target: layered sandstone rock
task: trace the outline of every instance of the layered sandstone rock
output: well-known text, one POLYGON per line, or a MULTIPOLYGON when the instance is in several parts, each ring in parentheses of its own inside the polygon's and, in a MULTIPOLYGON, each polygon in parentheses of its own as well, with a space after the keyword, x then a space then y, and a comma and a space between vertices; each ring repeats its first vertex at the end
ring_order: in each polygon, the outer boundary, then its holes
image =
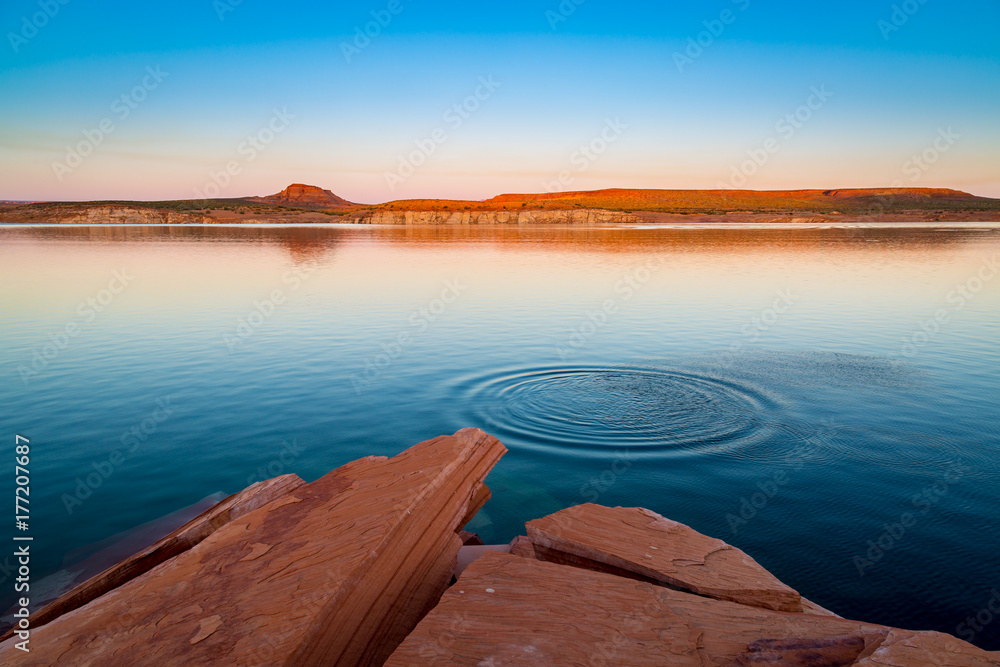
POLYGON ((506 450, 496 439, 474 428, 418 444, 394 458, 370 457, 348 464, 309 485, 291 475, 259 483, 211 508, 166 538, 99 575, 34 617, 30 654, 17 651, 13 637, 0 645, 0 665, 162 665, 185 664, 286 665, 589 665, 857 667, 1000 666, 1000 654, 986 652, 946 634, 908 631, 843 619, 808 602, 741 551, 645 509, 580 505, 528 523, 527 534, 506 546, 487 546, 462 528, 490 497, 482 480, 506 450))
MULTIPOLYGON (((144 551, 227 498, 227 494, 220 492, 210 495, 191 505, 84 547, 73 549, 66 553, 61 569, 30 583, 30 603, 33 610, 32 624, 37 627, 40 618, 47 622, 48 607, 61 598, 68 598, 70 592, 134 555, 144 551)), ((13 605, 0 619, 0 643, 13 634, 13 626, 19 621, 14 615, 20 609, 20 605, 13 605)))
POLYGON ((667 585, 704 596, 781 611, 802 612, 803 607, 800 595, 775 577, 741 550, 642 508, 611 508, 585 503, 527 523, 527 533, 538 559, 579 565, 626 575, 639 575, 642 579, 667 585))
POLYGON ((28 665, 151 665, 192 664, 379 665, 436 602, 450 581, 462 542, 457 533, 488 497, 482 481, 506 450, 499 441, 474 428, 418 444, 394 458, 370 457, 346 465, 310 484, 302 485, 218 529, 190 549, 32 632, 30 655, 14 649, 15 638, 0 645, 0 663, 28 665))
POLYGON ((490 551, 477 559, 385 663, 393 667, 433 665, 622 665, 637 666, 774 665, 825 667, 855 665, 940 666, 1000 665, 1000 657, 939 633, 906 633, 889 628, 827 616, 776 611, 696 595, 619 576, 490 551))
POLYGON ((573 210, 450 211, 446 210, 409 211, 374 210, 361 213, 351 218, 351 222, 362 224, 385 225, 400 225, 443 224, 460 225, 479 224, 483 225, 496 224, 581 224, 636 223, 640 219, 636 216, 625 212, 593 209, 577 209, 573 210))
POLYGON ((209 215, 193 212, 120 205, 79 205, 40 208, 32 207, 21 207, 0 213, 0 222, 11 223, 79 224, 84 225, 124 224, 131 225, 159 224, 168 225, 191 224, 206 224, 214 221, 209 215))
MULTIPOLYGON (((259 508, 305 484, 297 475, 285 475, 269 480, 259 482, 236 494, 222 500, 170 534, 75 587, 33 615, 32 624, 37 628, 98 598, 102 595, 147 572, 156 566, 195 546, 224 525, 259 508)), ((0 641, 7 639, 13 633, 7 632, 0 641)))
POLYGON ((919 632, 891 629, 881 643, 872 652, 867 652, 855 663, 855 667, 913 667, 929 665, 940 665, 946 667, 994 667, 1000 664, 1000 652, 988 652, 982 651, 953 636, 936 632, 919 632))

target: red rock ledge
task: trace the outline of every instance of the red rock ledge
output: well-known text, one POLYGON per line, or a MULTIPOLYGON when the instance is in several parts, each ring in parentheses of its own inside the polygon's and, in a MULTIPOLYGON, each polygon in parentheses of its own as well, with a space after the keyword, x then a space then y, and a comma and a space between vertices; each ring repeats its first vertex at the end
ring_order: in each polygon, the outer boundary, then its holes
POLYGON ((85 583, 37 614, 29 655, 14 649, 15 638, 0 644, 0 664, 33 665, 503 665, 810 666, 817 667, 1000 666, 1000 653, 988 653, 947 634, 909 631, 843 619, 807 601, 740 550, 644 509, 580 505, 528 523, 527 534, 506 547, 487 546, 462 529, 490 496, 483 480, 506 450, 498 440, 474 428, 416 445, 394 458, 370 457, 346 465, 308 485, 291 475, 254 486, 219 504, 152 547, 85 583))
MULTIPOLYGON (((215 530, 185 551, 33 631, 28 655, 14 647, 15 637, 0 644, 0 664, 5 665, 350 665, 380 665, 433 606, 450 583, 462 540, 457 533, 490 497, 483 479, 506 451, 501 442, 479 430, 468 429, 418 444, 394 458, 370 457, 347 464, 310 484, 301 485, 215 530)), ((191 523, 180 530, 193 533, 191 523)))

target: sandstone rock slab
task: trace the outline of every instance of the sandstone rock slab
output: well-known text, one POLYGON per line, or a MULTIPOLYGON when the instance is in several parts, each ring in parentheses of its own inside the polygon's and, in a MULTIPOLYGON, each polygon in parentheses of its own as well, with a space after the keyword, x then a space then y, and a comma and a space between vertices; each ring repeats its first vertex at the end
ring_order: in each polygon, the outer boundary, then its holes
POLYGON ((933 665, 937 667, 994 667, 1000 664, 1000 652, 985 652, 953 636, 936 632, 919 632, 892 629, 876 649, 866 653, 861 659, 854 663, 856 667, 913 667, 927 665, 933 665))
POLYGON ((485 544, 479 535, 465 530, 459 530, 458 535, 464 546, 480 546, 485 544))
POLYGON ((474 428, 418 444, 393 458, 370 457, 350 463, 223 526, 194 547, 33 632, 31 654, 15 651, 12 638, 0 646, 0 663, 26 665, 170 665, 174 664, 301 665, 379 665, 432 606, 450 581, 461 541, 456 534, 464 518, 477 509, 485 476, 506 450, 498 440, 474 428))
MULTIPOLYGON (((219 502, 165 537, 76 586, 31 616, 32 624, 36 629, 66 613, 83 606, 111 590, 147 572, 162 563, 196 545, 224 525, 302 486, 305 482, 295 475, 286 475, 259 482, 219 502)), ((0 640, 5 640, 12 635, 9 631, 0 640)))
MULTIPOLYGON (((750 665, 786 665, 790 667, 833 667, 851 665, 886 665, 913 667, 935 664, 936 652, 926 653, 909 662, 868 663, 896 631, 890 628, 825 616, 775 611, 696 595, 622 577, 492 551, 477 559, 385 663, 390 667, 434 665, 562 665, 687 667, 750 665)), ((943 662, 939 664, 1000 665, 998 657, 955 639, 961 646, 960 656, 969 662, 943 662)), ((926 639, 935 633, 905 633, 926 639)))
POLYGON ((509 545, 465 545, 459 551, 456 566, 454 572, 454 577, 459 577, 471 564, 485 553, 491 551, 505 553, 509 553, 509 545))
POLYGON ((585 503, 527 523, 527 532, 538 558, 653 581, 701 595, 779 611, 800 612, 804 610, 800 595, 775 577, 744 552, 721 541, 704 535, 689 527, 642 508, 611 508, 585 503))

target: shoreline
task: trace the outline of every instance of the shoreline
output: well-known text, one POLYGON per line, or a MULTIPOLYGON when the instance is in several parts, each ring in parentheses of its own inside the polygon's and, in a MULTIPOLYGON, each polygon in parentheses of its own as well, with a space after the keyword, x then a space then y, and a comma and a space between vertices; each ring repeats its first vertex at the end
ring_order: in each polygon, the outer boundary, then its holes
POLYGON ((152 222, 148 223, 126 222, 101 223, 87 222, 76 223, 60 222, 0 222, 0 229, 59 228, 75 227, 148 228, 184 227, 189 228, 305 229, 318 228, 350 228, 354 229, 385 228, 465 228, 478 227, 482 228, 575 229, 700 230, 724 229, 729 230, 751 230, 866 229, 1000 229, 1000 220, 921 221, 915 220, 889 221, 842 220, 838 221, 796 222, 783 221, 767 222, 739 221, 722 221, 714 222, 698 221, 665 223, 653 222, 571 223, 501 223, 457 225, 426 223, 418 224, 371 224, 355 222, 276 222, 272 221, 250 222, 243 221, 225 222, 152 222))
POLYGON ((160 202, 105 201, 0 204, 0 224, 165 225, 318 225, 437 226, 510 225, 595 226, 628 224, 636 227, 687 228, 691 227, 764 228, 773 226, 868 227, 901 227, 991 225, 1000 224, 1000 202, 951 191, 818 191, 809 196, 809 191, 724 193, 693 191, 605 191, 578 193, 553 199, 551 195, 505 195, 485 201, 408 200, 378 205, 353 204, 312 186, 293 186, 278 196, 249 199, 160 202))

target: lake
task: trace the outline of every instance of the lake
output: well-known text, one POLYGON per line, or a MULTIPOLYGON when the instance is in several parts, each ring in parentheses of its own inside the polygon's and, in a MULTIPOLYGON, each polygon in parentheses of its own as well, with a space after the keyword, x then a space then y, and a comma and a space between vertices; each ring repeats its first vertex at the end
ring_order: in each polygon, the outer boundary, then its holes
MULTIPOLYGON (((33 579, 58 571, 94 545, 220 492, 233 493, 255 481, 293 472, 310 481, 362 455, 393 455, 419 441, 474 425, 500 438, 510 450, 488 479, 494 497, 470 525, 488 543, 509 542, 527 521, 580 502, 646 507, 741 548, 805 596, 845 617, 957 635, 987 649, 1000 649, 1000 619, 972 628, 965 620, 986 608, 1000 586, 1000 390, 1000 229, 969 224, 950 228, 658 227, 182 227, 0 226, 0 345, 3 351, 0 418, 10 471, 15 433, 30 437, 33 579)), ((9 564, 0 573, 5 603, 11 590, 9 564)), ((9 499, 14 479, 6 474, 0 486, 9 499)))

